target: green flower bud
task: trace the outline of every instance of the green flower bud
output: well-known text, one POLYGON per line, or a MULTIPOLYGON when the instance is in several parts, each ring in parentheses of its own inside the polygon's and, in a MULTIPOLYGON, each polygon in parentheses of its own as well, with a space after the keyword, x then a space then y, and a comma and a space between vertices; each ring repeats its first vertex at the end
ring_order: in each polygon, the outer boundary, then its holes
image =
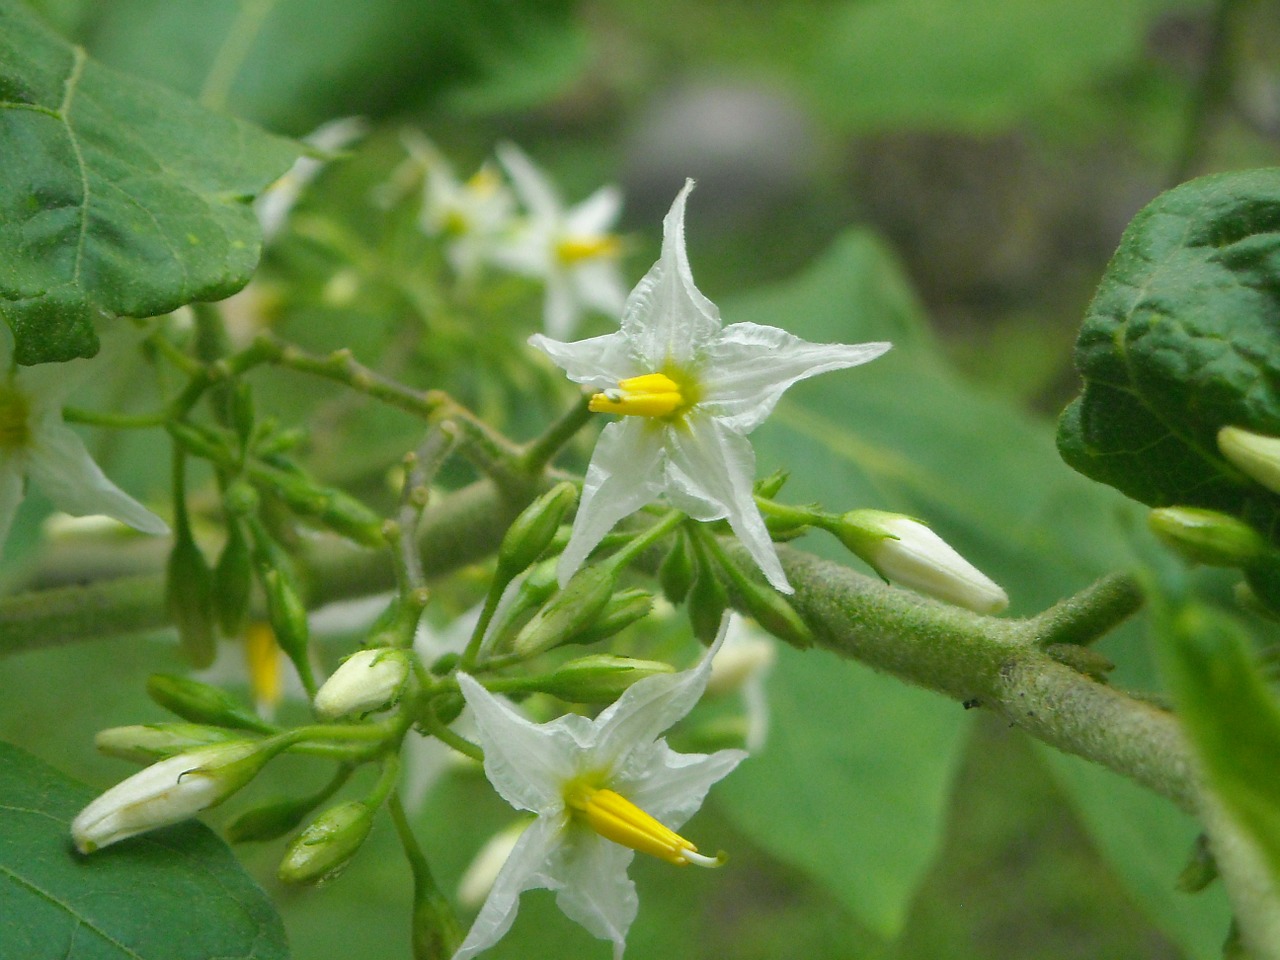
POLYGON ((247 470, 251 479, 277 495, 297 514, 311 518, 323 525, 365 546, 380 547, 385 545, 382 529, 384 519, 358 500, 341 490, 320 485, 303 475, 289 472, 260 463, 250 463, 247 470))
POLYGON ((695 568, 686 534, 678 533, 672 539, 671 547, 659 568, 658 579, 666 599, 674 605, 678 605, 686 599, 695 577, 695 568))
POLYGON ((582 568, 573 575, 563 589, 553 596, 517 634, 514 644, 515 651, 523 656, 528 657, 568 641, 594 624, 607 606, 616 586, 617 575, 610 565, 598 564, 582 568))
POLYGON ((278 568, 272 568, 259 572, 267 599, 268 616, 278 644, 294 665, 307 688, 314 689, 309 654, 309 631, 306 609, 297 590, 289 577, 278 568))
POLYGON ((214 660, 216 653, 216 638, 214 633, 213 580, 212 573, 202 553, 191 537, 186 524, 178 523, 176 538, 168 559, 166 575, 166 607, 177 629, 182 650, 189 663, 198 668, 208 667, 214 660))
POLYGON ((256 489, 250 484, 242 480, 230 483, 223 495, 223 508, 230 517, 246 517, 256 512, 258 508, 260 499, 256 489))
POLYGON ((355 714, 362 714, 387 707, 398 698, 409 675, 410 667, 409 655, 407 650, 383 647, 358 651, 346 659, 317 692, 314 702, 315 710, 319 716, 329 719, 355 714))
POLYGON ((1218 447, 1224 458, 1246 475, 1273 493, 1280 493, 1280 437, 1263 435, 1234 426, 1227 426, 1220 429, 1217 435, 1218 447))
POLYGON ((224 690, 185 676, 166 674, 153 674, 147 679, 146 690, 153 701, 184 719, 195 723, 263 732, 273 732, 274 728, 242 705, 224 690))
POLYGON ((133 725, 103 729, 94 736, 95 747, 104 754, 129 761, 147 764, 200 747, 242 738, 239 732, 221 727, 187 723, 166 723, 147 725, 133 725))
POLYGON ((248 540, 239 522, 229 519, 227 527, 227 539, 213 572, 212 602, 223 636, 238 636, 243 632, 249 609, 252 589, 252 559, 248 540))
POLYGON ((181 821, 221 802, 252 780, 270 758, 281 749, 281 745, 247 741, 232 741, 200 748, 162 760, 147 767, 102 794, 77 815, 72 824, 72 834, 77 848, 84 854, 137 834, 181 821))
POLYGON ((295 829, 302 821, 321 801, 314 796, 299 798, 285 798, 253 808, 239 815, 226 827, 225 834, 227 840, 233 843, 270 841, 278 838, 295 829))
POLYGON ((354 800, 337 805, 321 813, 289 846, 278 870, 278 878, 285 883, 319 883, 335 877, 352 859, 369 834, 373 819, 373 811, 364 801, 354 800))
POLYGON ((746 611, 763 628, 799 650, 812 647, 814 640, 812 632, 786 599, 769 585, 758 582, 750 577, 730 558, 721 552, 718 557, 722 566, 732 583, 739 599, 746 611))
POLYGON ((694 635, 703 645, 710 646, 718 635, 723 617, 728 605, 728 594, 703 546, 695 538, 693 546, 696 574, 687 598, 687 609, 694 635))
POLYGON ((538 689, 568 702, 583 703, 612 703, 635 682, 649 676, 674 672, 674 668, 667 663, 606 654, 598 654, 570 661, 553 672, 539 679, 538 689))
POLYGON ((1247 523, 1229 515, 1212 510, 1193 507, 1169 507, 1153 509, 1148 516, 1148 525, 1162 542, 1190 561, 1212 566, 1241 567, 1263 554, 1268 549, 1265 539, 1247 523))
POLYGON ((505 584, 533 564, 551 543, 566 512, 576 501, 578 494, 576 486, 571 482, 563 481, 536 499, 517 516, 506 533, 499 548, 496 579, 505 584))
POLYGON ((649 615, 653 606, 653 596, 638 589, 627 589, 612 596, 595 622, 566 642, 578 645, 586 645, 598 642, 611 637, 627 627, 649 615))

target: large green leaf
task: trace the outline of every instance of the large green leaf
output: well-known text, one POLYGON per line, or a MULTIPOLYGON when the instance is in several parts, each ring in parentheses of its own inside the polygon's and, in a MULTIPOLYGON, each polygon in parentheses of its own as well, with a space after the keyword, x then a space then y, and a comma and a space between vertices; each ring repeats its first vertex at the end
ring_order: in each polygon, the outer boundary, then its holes
MULTIPOLYGON (((807 381, 790 390, 772 419, 753 436, 762 472, 784 465, 795 471, 785 492, 794 500, 818 499, 836 510, 866 505, 902 511, 925 519, 1010 592, 1013 612, 1032 614, 1105 573, 1131 563, 1135 509, 1120 496, 1065 469, 1055 452, 1051 427, 961 382, 945 365, 922 322, 920 310, 894 261, 871 235, 852 232, 797 280, 723 306, 725 320, 780 324, 810 340, 851 342, 888 339, 895 348, 869 365, 807 381)), ((1205 937, 1220 937, 1226 926, 1226 909, 1220 899, 1188 910, 1187 899, 1172 888, 1178 860, 1194 829, 1169 802, 1144 793, 1113 775, 1097 770, 1098 776, 1067 774, 1062 786, 1101 849, 1155 921, 1195 956, 1203 956, 1205 937)), ((953 704, 908 712, 857 746, 878 761, 861 760, 880 777, 901 776, 904 782, 942 784, 955 763, 947 750, 922 751, 921 743, 945 744, 965 722, 953 704)), ((916 853, 932 848, 942 827, 940 812, 920 802, 899 829, 887 815, 885 833, 916 853)), ((1133 635, 1107 638, 1103 649, 1120 663, 1122 682, 1151 688, 1154 678, 1133 635)), ((881 871, 881 862, 852 848, 840 851, 849 871, 881 871)), ((831 794, 823 822, 842 823, 850 794, 831 794)), ((838 556, 839 545, 810 535, 802 546, 838 556)), ((816 854, 807 869, 813 876, 828 876, 833 868, 816 854)), ((792 680, 785 672, 773 696, 787 699, 792 680)), ((814 760, 803 774, 819 779, 830 775, 814 760)), ((858 722, 848 722, 841 732, 848 738, 861 738, 858 722)), ((851 695, 847 707, 852 715, 868 706, 851 695)), ((884 708, 896 714, 900 703, 888 692, 884 708)), ((894 913, 880 900, 880 921, 894 913)), ((805 668, 820 672, 826 666, 811 660, 805 668)))
POLYGON ((72 818, 95 793, 14 746, 0 743, 0 955, 26 960, 268 960, 287 957, 288 950, 280 920, 261 890, 239 868, 229 850, 204 827, 191 823, 156 832, 84 858, 73 852, 69 831, 72 818))
POLYGON ((0 0, 0 153, 6 166, 0 184, 0 316, 13 327, 20 364, 93 356, 98 344, 91 322, 103 314, 152 316, 196 300, 217 300, 245 285, 258 259, 260 234, 249 200, 286 170, 296 155, 295 146, 234 119, 208 111, 168 91, 102 67, 52 33, 16 0, 0 0))
POLYGON ((960 706, 852 664, 833 663, 828 653, 800 653, 785 647, 769 686, 771 733, 767 746, 718 787, 717 798, 734 818, 761 846, 825 886, 870 930, 889 940, 900 934, 911 900, 938 850, 952 781, 970 726, 960 706))
POLYGON ((1132 220, 1090 306, 1077 347, 1077 364, 1085 382, 1083 392, 1062 415, 1058 440, 1063 457, 1078 470, 1152 506, 1179 504, 1203 506, 1243 516, 1268 532, 1280 514, 1280 497, 1243 478, 1218 454, 1215 437, 1222 425, 1237 425, 1263 433, 1280 434, 1280 194, 1280 168, 1201 177, 1158 197, 1132 220))

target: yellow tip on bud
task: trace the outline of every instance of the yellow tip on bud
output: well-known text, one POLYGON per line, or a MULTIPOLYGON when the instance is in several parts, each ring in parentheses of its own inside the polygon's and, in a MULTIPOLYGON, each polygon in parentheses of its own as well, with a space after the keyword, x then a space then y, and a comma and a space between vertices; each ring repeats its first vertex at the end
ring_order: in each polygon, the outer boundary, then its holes
POLYGON ((667 827, 616 792, 577 783, 566 793, 566 801, 571 810, 594 831, 606 839, 678 866, 693 864, 707 868, 721 866, 727 858, 722 853, 713 858, 698 853, 696 846, 667 827))
POLYGON ((671 415, 684 405, 684 399, 676 382, 663 373, 651 373, 620 381, 617 388, 596 394, 590 399, 589 408, 592 412, 661 418, 671 415))

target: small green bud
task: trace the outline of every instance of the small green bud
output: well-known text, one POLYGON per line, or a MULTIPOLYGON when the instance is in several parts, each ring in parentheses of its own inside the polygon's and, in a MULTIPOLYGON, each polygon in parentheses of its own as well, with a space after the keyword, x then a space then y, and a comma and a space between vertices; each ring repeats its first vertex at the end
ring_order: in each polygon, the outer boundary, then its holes
POLYGON ((248 481, 238 480, 229 485, 223 495, 223 508, 228 516, 240 518, 250 516, 257 511, 260 500, 257 490, 248 481))
POLYGON ((212 602, 223 636, 238 636, 243 632, 250 605, 253 569, 250 547, 240 522, 229 518, 227 526, 227 539, 213 572, 212 602))
POLYGON ((553 596, 518 633, 514 642, 514 650, 522 656, 528 657, 568 641, 594 624, 606 607, 616 587, 617 575, 610 565, 596 564, 581 569, 573 575, 563 589, 553 596))
POLYGON ((1168 507, 1153 509, 1148 516, 1148 525, 1162 542, 1188 560, 1212 566, 1240 567, 1257 558, 1267 550, 1267 543, 1261 535, 1244 521, 1217 511, 1193 507, 1168 507))
POLYGON ((1273 493, 1280 493, 1280 437, 1262 435, 1236 426, 1224 426, 1217 434, 1218 449, 1226 459, 1243 473, 1273 493))
POLYGON ((755 482, 754 491, 757 496, 771 500, 780 492, 789 478, 789 471, 781 468, 755 482))
POLYGON ((358 500, 340 489, 323 486, 300 474, 295 474, 260 463, 251 463, 248 472, 254 482, 262 485, 277 495, 297 514, 311 518, 338 533, 366 546, 379 547, 386 545, 382 530, 384 519, 358 500))
POLYGON ((318 716, 329 719, 355 714, 363 714, 384 708, 397 700, 409 675, 410 663, 408 650, 383 647, 358 651, 347 658, 320 688, 315 697, 314 706, 318 716))
POLYGON ((691 554, 687 536, 681 532, 673 536, 671 547, 659 568, 658 579, 666 599, 674 605, 678 605, 685 600, 693 583, 695 575, 695 566, 691 554))
POLYGON ((729 557, 721 553, 718 558, 746 611, 761 627, 797 649, 809 649, 814 643, 812 631, 783 596, 771 586, 756 581, 749 576, 729 557))
POLYGON ((170 422, 166 426, 170 433, 189 451, 197 456, 218 464, 230 464, 234 459, 224 437, 206 427, 200 427, 189 422, 170 422))
POLYGON ((99 731, 94 738, 95 747, 104 754, 129 761, 149 764, 161 759, 208 745, 243 738, 241 733, 227 728, 190 723, 164 723, 166 724, 133 725, 110 728, 99 731))
POLYGON ((295 829, 310 812, 322 801, 316 796, 298 798, 283 798, 248 810, 239 815, 226 827, 225 834, 227 841, 234 843, 271 841, 295 829))
POLYGON ((278 644, 294 665, 307 688, 313 689, 312 673, 309 655, 309 631, 306 608, 290 577, 278 567, 259 572, 267 600, 268 616, 278 644))
POLYGON ((674 668, 667 663, 606 654, 597 654, 570 661, 539 680, 538 689, 568 702, 583 703, 612 703, 635 682, 649 676, 674 672, 674 668))
POLYGON ((263 732, 273 732, 274 728, 242 705, 224 690, 186 676, 159 673, 149 676, 146 685, 147 693, 154 702, 184 719, 195 723, 263 732))
POLYGON ((578 494, 576 486, 571 482, 563 481, 536 499, 518 515, 505 534, 498 552, 497 581, 506 583, 533 564, 552 542, 567 511, 576 501, 578 494))
POLYGON ((653 606, 653 596, 643 591, 635 588, 621 591, 612 596, 595 622, 566 642, 578 645, 586 645, 598 642, 613 636, 622 630, 649 615, 653 606))
POLYGON ((214 660, 216 653, 216 638, 214 632, 213 591, 213 575, 203 554, 192 538, 186 525, 180 523, 168 560, 166 574, 166 607, 177 629, 182 650, 189 663, 198 668, 208 667, 214 660))
POLYGON ((373 812, 365 802, 356 800, 336 805, 323 812, 302 831, 289 846, 278 870, 278 877, 282 882, 294 884, 323 882, 336 876, 352 859, 369 834, 373 820, 373 812))
POLYGON ((728 594, 704 548, 699 541, 693 540, 696 558, 696 574, 687 598, 687 609, 694 635, 704 646, 710 646, 718 636, 722 620, 728 605, 728 594))

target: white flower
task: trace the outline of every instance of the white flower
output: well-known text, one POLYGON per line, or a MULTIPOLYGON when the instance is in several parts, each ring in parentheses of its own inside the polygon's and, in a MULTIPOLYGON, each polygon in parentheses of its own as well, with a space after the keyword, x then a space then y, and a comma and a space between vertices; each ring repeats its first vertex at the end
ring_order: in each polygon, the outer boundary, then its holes
POLYGON ((614 960, 622 956, 626 934, 638 910, 638 898, 626 870, 637 849, 676 864, 717 865, 722 859, 702 856, 693 844, 674 833, 699 807, 708 789, 747 756, 743 751, 723 750, 710 755, 676 754, 658 735, 691 710, 704 691, 717 644, 690 670, 640 680, 594 720, 571 714, 541 725, 530 722, 466 674, 458 674, 459 685, 474 714, 485 755, 485 772, 497 791, 513 806, 537 816, 519 838, 454 960, 467 960, 496 943, 513 923, 521 893, 532 888, 552 888, 562 911, 594 935, 614 942, 614 960))
POLYGON ((89 853, 123 839, 184 820, 222 801, 248 782, 276 751, 255 741, 234 741, 200 748, 154 763, 103 793, 80 812, 72 823, 71 832, 77 848, 83 853, 89 853))
POLYGON ((544 330, 553 337, 569 336, 586 308, 592 308, 616 317, 623 308, 626 295, 619 264, 621 245, 618 236, 611 232, 621 211, 621 192, 614 186, 602 187, 575 207, 566 209, 552 183, 520 149, 509 143, 498 146, 497 154, 529 216, 510 243, 497 250, 497 259, 507 268, 545 281, 544 330))
POLYGON ((360 650, 349 656, 318 690, 314 702, 314 708, 319 716, 329 719, 355 714, 363 714, 386 707, 398 697, 408 677, 410 668, 407 651, 383 647, 360 650))
POLYGON ((979 613, 993 614, 1007 608, 1009 600, 1005 591, 971 564, 924 523, 903 515, 868 509, 850 511, 841 518, 842 529, 838 533, 843 542, 889 581, 979 613))
POLYGON ((91 458, 82 440, 62 420, 63 401, 72 388, 95 367, 87 359, 18 368, 13 362, 13 336, 7 324, 0 324, 0 535, 0 544, 6 539, 14 517, 24 495, 27 480, 33 481, 56 507, 73 516, 104 514, 145 533, 160 535, 170 532, 165 522, 113 484, 91 458))
MULTIPOLYGON (((304 155, 298 159, 288 171, 265 190, 255 201, 254 206, 265 241, 270 241, 281 229, 307 186, 314 180, 328 160, 322 156, 304 155)), ((347 117, 328 121, 303 138, 302 142, 322 154, 336 153, 364 135, 368 124, 362 117, 347 117)))
POLYGON ((568 344, 536 335, 529 342, 548 354, 571 380, 602 390, 592 400, 592 410, 623 414, 625 419, 606 425, 589 465, 570 540, 562 556, 559 576, 563 584, 616 522, 665 494, 675 507, 701 522, 725 518, 772 584, 783 592, 791 591, 753 497, 754 453, 746 436, 768 416, 786 389, 801 379, 867 362, 889 349, 889 343, 811 344, 774 327, 739 322, 722 329, 718 309, 695 288, 684 243, 685 202, 693 182, 688 180, 665 218, 662 256, 627 298, 620 332, 568 344))
POLYGON ((725 640, 713 662, 707 689, 708 695, 725 695, 736 692, 741 694, 746 720, 745 745, 750 752, 757 752, 764 747, 768 732, 769 714, 765 681, 777 657, 774 639, 744 616, 730 611, 725 640))

